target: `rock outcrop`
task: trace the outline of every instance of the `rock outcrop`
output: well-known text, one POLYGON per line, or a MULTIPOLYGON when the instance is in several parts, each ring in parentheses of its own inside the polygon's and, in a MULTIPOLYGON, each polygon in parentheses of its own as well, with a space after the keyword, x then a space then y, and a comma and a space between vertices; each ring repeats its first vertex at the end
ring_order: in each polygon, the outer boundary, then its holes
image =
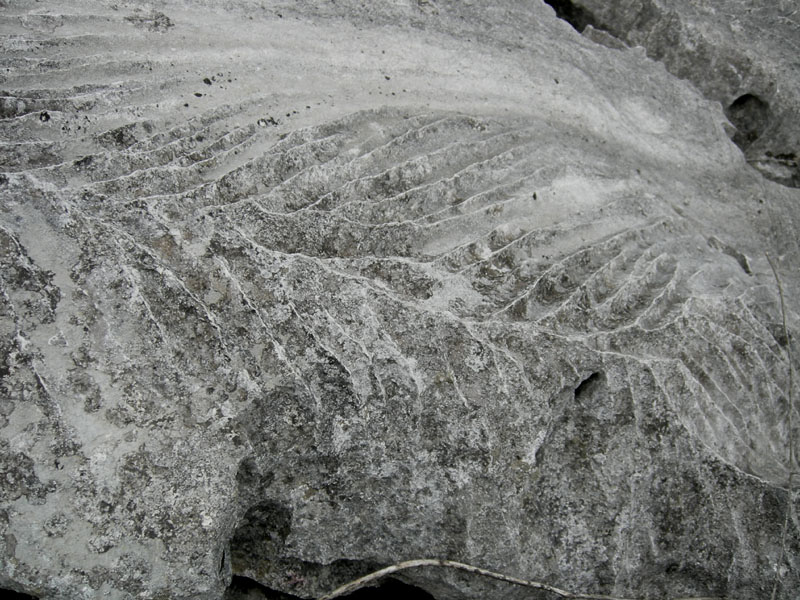
MULTIPOLYGON (((47 599, 114 598, 318 597, 346 581, 406 558, 447 558, 581 592, 639 597, 713 596, 790 599, 800 587, 800 531, 789 447, 800 421, 791 378, 797 359, 800 191, 763 178, 726 134, 731 127, 721 106, 635 48, 598 44, 572 30, 542 2, 309 2, 173 0, 154 3, 6 0, 2 4, 0 234, 0 587, 47 599)), ((531 592, 465 575, 424 568, 399 577, 440 599, 533 597, 531 592)))
POLYGON ((800 52, 800 9, 794 0, 760 0, 744 3, 731 0, 637 0, 630 2, 609 2, 602 0, 546 0, 560 16, 589 37, 603 43, 609 33, 631 45, 645 48, 648 55, 664 64, 670 72, 693 83, 709 98, 721 103, 733 127, 730 133, 733 140, 744 152, 749 162, 766 177, 786 185, 800 188, 800 63, 795 59, 800 52))

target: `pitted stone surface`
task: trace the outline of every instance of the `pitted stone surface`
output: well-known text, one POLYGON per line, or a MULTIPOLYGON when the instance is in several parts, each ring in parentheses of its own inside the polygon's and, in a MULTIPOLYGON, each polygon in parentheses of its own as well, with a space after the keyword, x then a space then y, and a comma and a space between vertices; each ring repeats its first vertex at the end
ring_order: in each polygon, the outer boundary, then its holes
MULTIPOLYGON (((636 49, 609 49, 573 32, 544 3, 380 2, 293 3, 175 1, 152 4, 96 2, 3 2, 0 209, 0 540, 0 586, 47 598, 222 598, 234 574, 282 593, 311 599, 374 569, 414 557, 448 558, 582 592, 642 597, 711 596, 768 598, 777 575, 779 597, 789 599, 800 584, 796 511, 790 504, 789 424, 800 420, 791 397, 789 358, 797 349, 798 191, 761 178, 727 137, 724 111, 636 49), (778 268, 787 304, 788 339, 767 252, 778 268)), ((421 570, 403 576, 439 599, 531 597, 529 593, 451 573, 421 570)))
POLYGON ((618 48, 627 44, 644 48, 649 56, 663 63, 671 73, 692 83, 708 97, 721 103, 732 125, 731 136, 744 153, 749 163, 766 177, 784 185, 800 187, 800 66, 795 57, 800 53, 800 10, 795 0, 756 0, 746 3, 730 0, 637 0, 628 2, 597 0, 546 0, 560 16, 595 41, 618 48))

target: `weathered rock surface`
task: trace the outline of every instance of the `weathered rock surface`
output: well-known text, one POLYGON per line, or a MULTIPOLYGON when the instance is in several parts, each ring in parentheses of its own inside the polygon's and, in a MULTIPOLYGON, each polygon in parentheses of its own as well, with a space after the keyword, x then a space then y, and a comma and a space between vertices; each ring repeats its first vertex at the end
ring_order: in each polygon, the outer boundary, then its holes
POLYGON ((643 46, 650 57, 662 62, 676 76, 689 80, 708 97, 721 103, 735 129, 731 131, 733 140, 741 147, 750 163, 767 177, 786 185, 800 188, 800 60, 800 5, 794 0, 757 0, 745 3, 734 0, 644 0, 609 2, 605 0, 546 0, 560 16, 594 40, 609 32, 633 46, 643 46))
MULTIPOLYGON (((229 597, 256 597, 244 577, 279 592, 310 599, 373 569, 412 557, 448 558, 578 591, 653 598, 708 595, 735 598, 792 598, 800 587, 800 539, 788 446, 799 415, 791 400, 790 356, 796 356, 799 191, 764 179, 727 137, 723 109, 637 49, 611 49, 578 35, 541 2, 226 2, 26 2, 2 1, 0 232, 0 586, 46 598, 221 598, 236 575, 229 597), (784 333, 778 291, 766 252, 777 265, 787 303, 788 336, 784 333)), ((430 570, 402 576, 440 599, 537 597, 499 583, 430 570)))

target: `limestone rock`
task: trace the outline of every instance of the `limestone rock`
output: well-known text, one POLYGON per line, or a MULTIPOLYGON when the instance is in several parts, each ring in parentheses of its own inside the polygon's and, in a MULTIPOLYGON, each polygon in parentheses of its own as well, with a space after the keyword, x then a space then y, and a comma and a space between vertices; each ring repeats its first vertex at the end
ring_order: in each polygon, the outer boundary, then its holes
POLYGON ((800 52, 800 10, 795 0, 759 0, 744 3, 733 0, 637 0, 628 2, 599 0, 546 0, 560 16, 596 41, 604 33, 623 39, 630 45, 644 47, 650 57, 662 62, 676 76, 689 80, 709 98, 721 102, 733 126, 732 137, 742 149, 750 163, 767 177, 786 185, 800 187, 800 63, 796 58, 800 52))
MULTIPOLYGON (((170 0, 155 3, 2 1, 2 116, 0 133, 0 586, 47 599, 317 597, 351 579, 406 558, 447 558, 573 590, 631 597, 720 596, 789 599, 800 586, 800 542, 788 447, 800 420, 790 381, 798 324, 798 190, 763 179, 728 138, 724 110, 637 49, 613 49, 578 35, 541 2, 311 2, 170 0), (777 267, 786 303, 787 335, 768 253, 777 267)), ((442 599, 537 597, 523 589, 429 568, 400 577, 442 599)))

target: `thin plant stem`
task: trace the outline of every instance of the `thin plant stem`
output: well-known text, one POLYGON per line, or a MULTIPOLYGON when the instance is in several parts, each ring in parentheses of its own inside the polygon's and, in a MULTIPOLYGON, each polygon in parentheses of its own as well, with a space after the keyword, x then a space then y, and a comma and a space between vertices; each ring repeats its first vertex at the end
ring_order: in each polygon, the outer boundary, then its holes
MULTIPOLYGON (((605 595, 574 593, 546 584, 530 580, 521 579, 516 577, 491 571, 471 565, 444 559, 414 559, 395 564, 366 575, 350 582, 323 596, 318 600, 331 600, 346 595, 371 584, 390 574, 409 569, 423 567, 438 567, 454 569, 512 584, 545 591, 567 599, 576 600, 636 600, 631 598, 622 598, 605 595)), ((718 597, 699 597, 697 598, 676 598, 672 600, 724 600, 718 597)))

